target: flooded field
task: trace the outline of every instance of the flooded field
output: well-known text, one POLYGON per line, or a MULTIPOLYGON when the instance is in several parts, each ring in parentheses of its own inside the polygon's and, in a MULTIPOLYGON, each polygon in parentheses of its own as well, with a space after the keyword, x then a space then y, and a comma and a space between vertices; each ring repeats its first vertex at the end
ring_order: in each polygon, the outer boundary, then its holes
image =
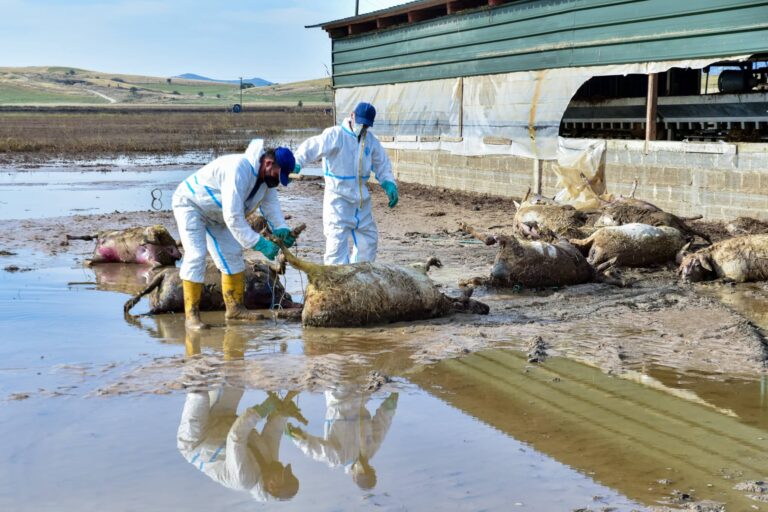
MULTIPOLYGON (((0 178, 0 395, 0 435, 7 440, 0 454, 0 510, 81 510, 341 510, 662 510, 667 509, 764 510, 768 503, 768 385, 764 371, 765 286, 680 286, 669 268, 638 274, 639 284, 625 290, 594 283, 554 291, 476 292, 492 309, 487 317, 472 315, 363 329, 309 329, 285 320, 225 325, 222 312, 203 315, 215 328, 199 335, 186 336, 181 315, 123 316, 123 303, 146 284, 149 270, 130 265, 82 266, 93 249, 91 242, 62 243, 65 235, 160 222, 177 234, 169 209, 171 191, 197 164, 172 164, 139 170, 4 170, 0 178), (163 191, 164 204, 156 212, 147 201, 155 188, 163 191)), ((458 278, 486 274, 495 252, 455 232, 457 218, 487 225, 508 223, 508 205, 491 201, 436 200, 421 190, 404 187, 399 208, 385 211, 381 191, 373 193, 381 235, 380 259, 406 264, 436 254, 446 266, 430 273, 448 294, 455 294, 458 278)), ((309 225, 297 248, 302 258, 319 259, 324 244, 320 224, 321 181, 299 180, 283 191, 285 213, 309 225)), ((283 281, 294 299, 301 300, 306 278, 291 269, 283 281)), ((148 310, 143 300, 135 312, 148 310)))

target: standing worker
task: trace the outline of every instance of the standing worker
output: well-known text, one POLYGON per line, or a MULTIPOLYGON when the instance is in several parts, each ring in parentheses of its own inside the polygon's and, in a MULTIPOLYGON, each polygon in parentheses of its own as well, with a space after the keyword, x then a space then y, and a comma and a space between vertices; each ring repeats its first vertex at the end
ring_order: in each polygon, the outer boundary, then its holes
POLYGON ((210 253, 215 264, 222 274, 222 287, 227 319, 256 320, 262 317, 248 311, 243 304, 245 264, 242 249, 249 248, 259 251, 269 260, 273 260, 279 251, 277 245, 253 230, 246 220, 248 214, 258 208, 269 224, 273 234, 289 247, 294 244, 295 239, 285 221, 275 188, 281 183, 285 186, 289 183, 288 175, 295 167, 295 158, 288 148, 264 149, 262 139, 253 139, 244 154, 225 155, 210 162, 180 184, 175 191, 172 204, 184 251, 180 272, 183 285, 186 327, 195 330, 207 328, 200 318, 200 307, 206 264, 206 252, 210 253))
POLYGON ((370 193, 366 183, 372 171, 387 194, 390 209, 398 203, 398 192, 389 158, 378 139, 368 129, 373 126, 376 112, 372 104, 361 102, 350 115, 338 126, 327 128, 322 134, 305 140, 296 151, 296 172, 300 172, 302 166, 322 157, 325 180, 325 188, 323 208, 323 222, 326 245, 324 263, 330 265, 344 264, 375 260, 378 240, 378 231, 372 215, 370 193), (349 248, 350 237, 354 245, 350 256, 349 248))

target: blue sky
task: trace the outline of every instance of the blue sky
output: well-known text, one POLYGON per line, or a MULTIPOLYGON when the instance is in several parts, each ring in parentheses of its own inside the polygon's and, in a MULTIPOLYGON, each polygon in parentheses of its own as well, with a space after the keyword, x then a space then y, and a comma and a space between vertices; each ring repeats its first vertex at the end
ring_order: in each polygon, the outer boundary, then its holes
MULTIPOLYGON (((322 28, 304 29, 304 25, 311 25, 354 15, 355 0, 111 0, 0 0, 0 67, 41 66, 68 66, 107 72, 167 77, 189 72, 220 79, 260 77, 275 82, 288 82, 325 77, 325 66, 330 67, 330 40, 322 28)), ((405 3, 405 0, 360 0, 360 14, 405 3)))

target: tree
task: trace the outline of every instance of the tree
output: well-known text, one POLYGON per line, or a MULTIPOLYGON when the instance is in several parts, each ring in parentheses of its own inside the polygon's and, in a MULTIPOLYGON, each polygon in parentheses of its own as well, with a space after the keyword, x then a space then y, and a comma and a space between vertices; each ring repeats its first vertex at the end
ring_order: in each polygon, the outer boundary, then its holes
POLYGON ((205 92, 202 91, 198 92, 198 96, 201 97, 205 96, 204 95, 204 93, 205 92))
POLYGON ((172 83, 172 79, 171 78, 167 78, 166 80, 167 84, 171 84, 172 83))
POLYGON ((302 100, 299 100, 297 104, 297 105, 299 108, 303 107, 303 103, 302 100))

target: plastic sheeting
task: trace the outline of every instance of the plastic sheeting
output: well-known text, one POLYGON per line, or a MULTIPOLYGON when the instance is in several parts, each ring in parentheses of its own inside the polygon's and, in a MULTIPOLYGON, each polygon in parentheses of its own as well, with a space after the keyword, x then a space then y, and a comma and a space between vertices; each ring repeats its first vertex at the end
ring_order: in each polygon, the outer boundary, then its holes
POLYGON ((554 69, 409 83, 337 89, 335 97, 338 122, 352 111, 359 101, 371 102, 378 109, 374 130, 377 135, 395 136, 394 142, 383 141, 385 147, 396 149, 443 150, 456 154, 472 156, 485 155, 512 155, 545 160, 558 159, 558 134, 561 119, 571 99, 581 85, 594 76, 658 73, 673 68, 701 68, 720 60, 742 60, 748 56, 733 56, 702 59, 554 69))
POLYGON ((605 162, 604 158, 606 146, 606 141, 597 139, 570 139, 560 138, 558 152, 558 162, 552 166, 553 170, 558 177, 557 187, 563 187, 555 196, 555 201, 562 204, 568 204, 579 210, 597 209, 601 204, 601 199, 607 200, 611 197, 606 193, 605 162))

